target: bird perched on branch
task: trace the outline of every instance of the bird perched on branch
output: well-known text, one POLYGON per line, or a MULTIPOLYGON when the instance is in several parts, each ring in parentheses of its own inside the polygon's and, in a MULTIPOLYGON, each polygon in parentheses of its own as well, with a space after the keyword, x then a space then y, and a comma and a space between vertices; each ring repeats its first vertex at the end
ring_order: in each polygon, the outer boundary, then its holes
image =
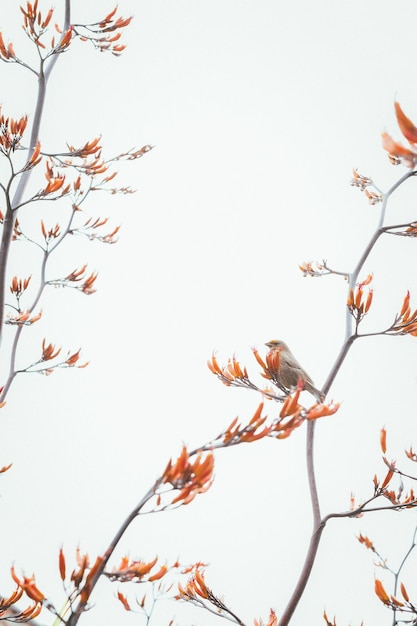
POLYGON ((276 370, 276 376, 277 380, 285 390, 290 390, 297 387, 300 380, 303 383, 304 389, 310 393, 316 398, 318 402, 322 402, 324 398, 324 394, 315 387, 312 380, 296 359, 285 342, 278 340, 272 340, 264 344, 270 349, 269 356, 269 361, 274 362, 273 356, 279 352, 279 369, 276 370))

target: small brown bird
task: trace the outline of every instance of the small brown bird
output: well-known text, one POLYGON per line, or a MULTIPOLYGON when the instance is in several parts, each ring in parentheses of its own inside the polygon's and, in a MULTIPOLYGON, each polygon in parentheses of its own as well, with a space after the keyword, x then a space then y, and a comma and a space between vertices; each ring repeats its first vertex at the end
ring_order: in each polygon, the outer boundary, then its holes
POLYGON ((299 381, 301 380, 304 386, 304 389, 314 395, 318 402, 322 402, 324 398, 324 394, 315 387, 313 381, 301 366, 294 356, 285 342, 278 340, 272 340, 264 344, 269 348, 272 355, 276 352, 280 353, 279 363, 280 363, 279 371, 277 371, 277 379, 284 388, 290 390, 296 388, 299 381))

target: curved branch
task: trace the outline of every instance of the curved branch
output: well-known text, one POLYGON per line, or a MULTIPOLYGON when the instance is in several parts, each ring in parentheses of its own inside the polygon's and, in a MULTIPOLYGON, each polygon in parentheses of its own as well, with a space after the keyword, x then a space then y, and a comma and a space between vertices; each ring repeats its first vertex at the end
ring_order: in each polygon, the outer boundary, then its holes
MULTIPOLYGON (((306 460, 309 489, 313 515, 313 530, 305 560, 293 593, 279 621, 277 626, 287 626, 291 619, 303 594, 312 570, 317 554, 322 533, 329 518, 342 516, 338 514, 331 514, 321 519, 318 489, 315 475, 314 450, 315 422, 309 422, 307 429, 306 460)), ((384 223, 388 201, 391 196, 408 178, 417 175, 417 171, 407 171, 384 195, 378 226, 368 242, 353 271, 349 276, 349 289, 355 285, 359 274, 364 264, 379 238, 386 230, 384 223)), ((356 331, 352 334, 352 317, 347 309, 346 314, 346 322, 345 339, 338 355, 322 388, 323 394, 327 395, 353 343, 359 336, 356 331)))
POLYGON ((69 618, 65 622, 67 626, 76 626, 82 614, 83 614, 87 607, 89 599, 98 581, 102 575, 109 560, 122 537, 132 522, 140 513, 142 509, 148 501, 154 495, 162 480, 160 477, 148 491, 138 504, 131 512, 124 521, 112 540, 104 554, 103 559, 89 584, 88 593, 84 599, 80 600, 77 606, 72 612, 69 618))

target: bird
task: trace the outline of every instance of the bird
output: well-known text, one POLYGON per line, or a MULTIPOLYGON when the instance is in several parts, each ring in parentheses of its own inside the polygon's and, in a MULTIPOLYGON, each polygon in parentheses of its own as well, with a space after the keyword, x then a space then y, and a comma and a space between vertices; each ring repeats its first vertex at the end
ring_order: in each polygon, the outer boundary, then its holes
POLYGON ((270 340, 265 344, 270 350, 269 355, 274 356, 278 351, 280 356, 279 361, 279 370, 276 371, 277 381, 287 390, 292 389, 297 387, 300 380, 303 383, 304 389, 313 395, 320 404, 324 398, 323 393, 315 387, 311 378, 301 366, 285 342, 280 340, 270 340))

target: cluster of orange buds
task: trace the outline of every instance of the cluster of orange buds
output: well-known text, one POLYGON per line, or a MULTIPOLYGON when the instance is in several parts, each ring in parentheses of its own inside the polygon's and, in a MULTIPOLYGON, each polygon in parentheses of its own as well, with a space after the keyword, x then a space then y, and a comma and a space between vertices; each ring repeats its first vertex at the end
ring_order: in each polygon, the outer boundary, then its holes
POLYGON ((84 282, 76 287, 77 289, 86 295, 90 295, 96 292, 94 285, 98 275, 95 271, 89 275, 89 276, 85 278, 84 282))
POLYGON ((318 419, 318 418, 333 415, 337 412, 340 407, 340 403, 332 402, 328 404, 321 403, 317 403, 313 405, 306 411, 305 418, 310 421, 318 419))
POLYGON ((394 474, 401 474, 403 473, 396 469, 396 463, 393 461, 389 463, 384 456, 383 459, 384 463, 388 466, 388 470, 384 478, 381 483, 375 474, 373 479, 375 495, 382 495, 389 500, 389 501, 394 507, 403 508, 415 508, 417 505, 417 498, 412 487, 405 495, 403 492, 403 484, 401 482, 397 491, 388 488, 394 474))
POLYGON ((187 582, 186 588, 179 584, 178 586, 179 592, 179 596, 184 599, 194 599, 198 597, 205 599, 209 599, 209 598, 212 593, 206 584, 204 578, 204 571, 198 568, 187 582))
POLYGON ((30 276, 24 279, 20 279, 15 276, 12 278, 12 282, 10 288, 11 293, 15 295, 18 299, 27 288, 29 284, 31 279, 31 274, 30 276))
MULTIPOLYGON (((380 446, 383 454, 382 459, 388 470, 383 480, 381 482, 375 474, 373 480, 375 496, 383 495, 394 505, 403 508, 412 508, 417 506, 417 498, 412 488, 404 497, 403 491, 404 487, 401 479, 397 493, 392 489, 388 489, 390 483, 394 475, 405 476, 409 478, 414 478, 405 474, 396 467, 396 461, 388 461, 385 455, 387 447, 387 433, 385 427, 380 430, 380 446)), ((417 456, 413 453, 412 449, 405 451, 406 456, 411 460, 416 460, 417 456)))
POLYGON ((354 493, 352 492, 350 496, 349 506, 349 510, 353 513, 354 511, 355 513, 354 517, 362 517, 363 513, 361 512, 362 504, 357 504, 354 493))
MULTIPOLYGON (((23 28, 28 36, 36 45, 40 49, 46 49, 45 44, 41 40, 42 35, 45 33, 49 26, 55 9, 50 9, 44 18, 39 10, 38 12, 38 0, 33 1, 35 2, 27 2, 26 7, 20 7, 24 17, 23 28)), ((61 52, 69 46, 72 38, 72 28, 69 28, 64 34, 57 45, 55 45, 55 37, 52 37, 50 47, 51 45, 51 50, 48 55, 61 52)), ((61 32, 59 28, 55 25, 56 31, 61 32)))
POLYGON ((376 552, 374 545, 370 538, 364 535, 360 534, 357 538, 359 542, 360 543, 373 552, 376 552))
POLYGON ((303 389, 302 382, 293 394, 289 394, 284 401, 280 413, 279 417, 270 428, 269 436, 280 439, 284 439, 290 436, 294 430, 300 426, 305 420, 312 421, 322 417, 329 416, 335 414, 340 407, 340 403, 335 403, 331 402, 330 404, 316 403, 307 409, 298 403, 299 397, 303 389))
POLYGON ((278 623, 278 619, 276 614, 274 610, 270 608, 270 612, 269 617, 267 622, 265 622, 261 619, 255 619, 254 622, 254 626, 277 626, 278 623))
MULTIPOLYGON (((79 547, 77 547, 76 552, 76 562, 77 568, 72 571, 70 578, 71 582, 73 583, 75 588, 79 588, 83 580, 86 573, 90 567, 90 561, 89 557, 87 553, 81 555, 81 551, 79 547)), ((65 582, 66 576, 66 559, 61 546, 59 553, 59 568, 61 580, 65 582)))
POLYGON ((409 224, 409 226, 403 231, 398 231, 394 233, 396 234, 409 237, 417 237, 417 222, 413 222, 409 224))
POLYGON ((41 319, 42 315, 42 309, 36 314, 32 315, 31 311, 27 310, 25 311, 20 311, 13 315, 8 316, 6 323, 12 325, 17 325, 26 326, 31 325, 41 319))
POLYGON ((284 439, 290 436, 292 432, 304 422, 305 418, 305 410, 298 402, 302 389, 298 387, 294 394, 289 394, 284 401, 280 413, 279 418, 275 420, 270 430, 269 436, 279 439, 284 439))
MULTIPOLYGON (((85 368, 89 362, 85 362, 80 365, 78 365, 81 350, 80 349, 74 353, 67 352, 67 358, 62 361, 55 364, 48 369, 44 369, 32 370, 28 367, 28 371, 34 371, 48 375, 56 368, 75 367, 79 369, 85 368)), ((61 352, 61 348, 57 348, 52 344, 47 344, 45 338, 42 343, 42 354, 39 360, 34 364, 34 366, 44 362, 54 360, 61 352)))
POLYGON ((27 115, 24 116, 17 120, 7 117, 0 113, 0 150, 3 154, 8 155, 16 149, 19 145, 27 125, 28 119, 27 115))
MULTIPOLYGON (((135 561, 136 560, 130 561, 128 557, 123 557, 118 567, 109 572, 105 572, 105 574, 111 581, 126 582, 154 582, 164 577, 167 573, 169 569, 166 564, 157 566, 156 571, 152 572, 157 564, 158 557, 155 557, 151 562, 146 562, 141 560, 135 561)), ((178 567, 177 563, 172 567, 178 567)))
POLYGON ((324 263, 322 264, 315 262, 304 262, 298 266, 302 273, 304 277, 308 276, 313 277, 318 277, 327 274, 331 273, 326 267, 324 263))
MULTIPOLYGON (((81 604, 86 605, 90 596, 93 587, 93 583, 102 570, 104 561, 104 557, 98 556, 91 567, 88 554, 84 554, 82 555, 79 548, 76 549, 76 562, 77 566, 72 572, 70 576, 70 580, 76 590, 78 591, 81 604)), ((61 578, 64 582, 66 578, 66 566, 65 557, 61 547, 59 554, 59 569, 61 578)))
POLYGON ((270 434, 271 428, 264 425, 267 417, 262 415, 263 403, 260 403, 252 418, 246 426, 242 426, 238 421, 237 416, 226 429, 215 441, 221 441, 221 446, 227 447, 228 446, 251 442, 261 439, 270 434))
POLYGON ((375 205, 382 202, 383 200, 383 195, 379 192, 372 190, 365 189, 364 192, 368 200, 370 205, 375 205))
POLYGON ((88 161, 88 159, 85 159, 83 164, 76 165, 75 167, 80 171, 86 175, 92 177, 96 176, 103 173, 107 172, 109 166, 104 162, 100 155, 98 157, 93 159, 92 161, 88 161))
POLYGON ((205 493, 211 486, 213 481, 214 461, 214 457, 211 452, 205 453, 199 452, 193 456, 197 457, 192 461, 187 449, 184 445, 181 454, 175 462, 169 461, 163 473, 161 480, 162 484, 171 484, 174 489, 180 491, 171 502, 172 505, 177 503, 186 504, 190 503, 198 494, 205 493))
POLYGON ((45 18, 42 18, 41 12, 37 10, 38 8, 38 0, 35 0, 33 4, 31 2, 27 2, 26 9, 21 6, 20 8, 24 16, 24 23, 23 27, 29 36, 33 37, 38 38, 39 34, 37 28, 41 31, 45 30, 49 24, 53 15, 53 9, 49 10, 45 18))
POLYGON ((111 244, 115 243, 119 240, 116 236, 120 230, 120 226, 116 226, 112 231, 104 235, 93 231, 100 228, 108 222, 108 218, 96 218, 93 222, 93 218, 89 218, 81 227, 74 228, 70 230, 70 234, 78 234, 85 235, 88 239, 93 240, 97 240, 103 243, 111 244))
POLYGON ((368 312, 372 303, 373 293, 372 289, 369 288, 365 296, 364 291, 364 287, 370 284, 373 277, 370 273, 365 280, 358 284, 355 290, 352 287, 349 291, 349 294, 347 302, 348 309, 357 322, 358 325, 368 312))
POLYGON ((24 237, 23 232, 20 226, 20 223, 17 217, 14 222, 13 229, 13 233, 12 240, 16 240, 22 237, 24 237))
POLYGON ((45 339, 43 339, 42 344, 42 354, 41 361, 47 361, 51 360, 55 358, 60 354, 61 350, 61 348, 56 349, 54 345, 50 343, 51 344, 47 344, 45 339))
POLYGON ((27 170, 31 169, 37 165, 42 161, 42 156, 40 153, 41 149, 41 145, 39 141, 37 141, 30 158, 25 165, 23 169, 23 171, 27 171, 27 170))
POLYGON ((48 280, 46 284, 58 287, 64 287, 69 286, 78 290, 87 295, 95 293, 96 289, 93 287, 98 275, 95 271, 88 276, 86 276, 86 271, 87 265, 85 265, 80 268, 73 271, 64 278, 48 280))
POLYGON ((74 353, 68 353, 68 355, 65 361, 61 364, 60 363, 60 367, 72 367, 76 366, 79 369, 86 368, 89 363, 88 361, 78 366, 78 362, 80 358, 81 349, 80 349, 74 353))
POLYGON ((371 186, 373 183, 372 179, 363 175, 360 174, 356 168, 353 169, 352 178, 349 185, 357 187, 362 191, 366 189, 366 187, 371 186))
POLYGON ((101 150, 100 141, 101 137, 97 137, 91 141, 85 143, 82 147, 77 149, 72 146, 68 145, 69 152, 69 156, 84 158, 87 158, 88 156, 100 154, 101 150))
POLYGON ((121 37, 120 29, 124 28, 130 24, 132 17, 127 18, 119 17, 115 17, 117 6, 103 19, 97 23, 81 25, 77 24, 73 26, 75 33, 79 36, 82 41, 89 41, 101 52, 110 51, 114 56, 119 56, 126 46, 122 44, 117 43, 121 37), (104 36, 100 36, 106 33, 108 33, 104 36), (113 35, 110 33, 116 33, 113 35))
POLYGON ((350 182, 351 186, 354 186, 358 188, 363 192, 364 192, 370 204, 373 205, 383 201, 383 197, 381 193, 374 190, 369 190, 368 187, 373 185, 372 179, 367 177, 360 174, 357 169, 354 169, 352 178, 350 182))
POLYGON ((43 221, 42 219, 41 222, 41 228, 42 234, 47 244, 52 240, 56 239, 60 234, 60 226, 61 225, 57 224, 52 228, 48 230, 47 230, 43 221))
POLYGON ((28 577, 23 575, 23 579, 19 579, 14 570, 14 565, 11 568, 11 574, 12 578, 19 588, 22 589, 25 594, 38 605, 42 605, 45 599, 45 595, 40 591, 36 585, 35 576, 28 577))
POLYGON ((47 162, 46 167, 45 178, 47 179, 47 183, 46 187, 41 190, 36 194, 35 198, 41 198, 56 192, 60 191, 59 198, 69 193, 72 185, 68 184, 64 187, 65 178, 65 174, 55 173, 51 163, 47 162))
POLYGON ((208 361, 207 364, 211 372, 217 376, 226 386, 248 386, 249 380, 248 373, 246 367, 242 368, 236 358, 229 359, 227 365, 222 368, 219 364, 215 355, 213 353, 211 360, 208 361))
POLYGON ((256 360, 262 368, 263 372, 260 374, 265 378, 272 381, 280 386, 279 378, 278 378, 281 365, 280 364, 280 350, 270 350, 266 355, 266 363, 259 354, 257 348, 253 347, 252 350, 256 360))
POLYGON ((6 62, 16 62, 17 59, 16 56, 13 45, 10 41, 6 47, 1 31, 0 34, 0 59, 6 62))
POLYGON ((73 27, 71 26, 62 34, 62 31, 55 25, 57 31, 62 35, 60 39, 55 46, 55 37, 52 38, 51 42, 51 46, 53 50, 53 53, 58 53, 62 52, 68 48, 72 40, 73 34, 73 27))
POLYGON ((402 144, 393 140, 391 136, 386 132, 382 133, 382 144, 384 149, 388 152, 390 159, 393 164, 397 164, 402 163, 409 168, 414 168, 417 163, 417 128, 414 124, 404 113, 399 103, 395 101, 394 105, 397 121, 401 132, 404 137, 409 143, 410 147, 406 147, 402 144))
POLYGON ((100 234, 95 234, 90 236, 90 239, 93 239, 98 240, 103 243, 110 244, 112 244, 117 243, 118 239, 117 235, 120 229, 120 226, 116 226, 112 231, 104 235, 100 234))
POLYGON ((214 594, 207 585, 204 579, 204 571, 200 568, 196 568, 192 576, 190 577, 185 586, 178 584, 178 594, 176 597, 177 600, 184 600, 205 608, 212 612, 214 607, 216 614, 227 619, 231 619, 233 622, 241 624, 243 623, 226 605, 222 599, 214 594))
POLYGON ((112 159, 113 161, 130 160, 135 160, 143 156, 155 147, 149 144, 147 144, 138 149, 132 149, 126 152, 120 154, 112 159))
POLYGON ((34 620, 40 613, 42 609, 42 603, 36 602, 25 609, 21 610, 14 606, 19 600, 23 593, 23 588, 19 588, 7 598, 0 598, 0 620, 7 620, 7 623, 25 623, 34 620))
POLYGON ((409 612, 416 613, 416 609, 414 605, 409 601, 409 596, 407 591, 403 583, 400 583, 400 590, 404 600, 404 602, 399 600, 394 596, 387 593, 380 579, 375 579, 374 588, 376 594, 380 601, 387 606, 393 610, 400 610, 409 612))
POLYGON ((417 336, 417 310, 412 311, 410 307, 410 293, 408 290, 404 299, 400 313, 396 317, 393 324, 385 333, 386 334, 404 335, 408 334, 412 336, 417 336))
MULTIPOLYGON (((336 619, 334 616, 333 621, 330 621, 329 616, 328 618, 327 614, 325 610, 323 613, 323 618, 326 624, 326 626, 337 626, 336 619)), ((363 626, 363 624, 360 625, 363 626)))
POLYGON ((417 462, 417 453, 414 452, 411 446, 409 450, 405 450, 405 453, 408 459, 414 462, 417 462))
MULTIPOLYGON (((14 617, 15 615, 18 622, 22 614, 22 612, 18 611, 14 606, 20 599, 23 594, 23 589, 19 586, 9 597, 5 598, 0 598, 0 619, 5 619, 6 617, 5 613, 7 612, 9 614, 11 610, 14 617)), ((30 611, 31 612, 35 607, 39 607, 39 613, 42 606, 41 604, 34 604, 23 612, 30 611)))

